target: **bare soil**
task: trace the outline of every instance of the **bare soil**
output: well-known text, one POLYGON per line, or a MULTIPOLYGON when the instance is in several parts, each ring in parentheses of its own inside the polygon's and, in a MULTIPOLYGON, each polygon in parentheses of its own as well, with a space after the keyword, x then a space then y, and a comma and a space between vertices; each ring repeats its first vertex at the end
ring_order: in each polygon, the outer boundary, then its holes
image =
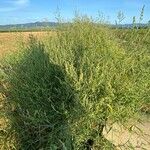
POLYGON ((126 124, 126 126, 122 126, 121 124, 118 124, 116 123, 111 126, 109 124, 105 129, 103 135, 104 133, 105 138, 110 141, 115 145, 116 145, 118 150, 132 150, 130 149, 139 150, 150 150, 150 115, 142 115, 141 120, 143 122, 131 121, 126 124), (108 131, 110 128, 111 127, 113 128, 108 132, 108 131))

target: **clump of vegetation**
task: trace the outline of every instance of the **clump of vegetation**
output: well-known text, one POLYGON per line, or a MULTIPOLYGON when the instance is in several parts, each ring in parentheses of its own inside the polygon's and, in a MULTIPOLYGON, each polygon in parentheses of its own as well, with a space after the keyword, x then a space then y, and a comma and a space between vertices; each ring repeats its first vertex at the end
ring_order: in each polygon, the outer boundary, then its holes
MULTIPOLYGON (((122 30, 118 29, 114 32, 117 39, 118 39, 118 43, 125 49, 129 57, 132 57, 130 58, 134 59, 134 63, 136 68, 134 68, 135 75, 136 77, 138 76, 142 78, 138 78, 136 82, 139 81, 138 83, 141 82, 140 86, 145 86, 145 90, 143 92, 141 91, 143 94, 143 99, 145 100, 141 100, 141 104, 142 104, 141 110, 149 114, 150 112, 150 106, 149 95, 148 93, 150 92, 149 89, 149 84, 150 76, 148 75, 150 72, 150 63, 149 65, 150 59, 150 54, 149 50, 150 46, 150 30, 148 29, 134 29, 122 30)), ((137 87, 138 88, 137 90, 143 89, 144 88, 138 87, 137 87)))
POLYGON ((148 70, 149 57, 144 55, 144 50, 129 51, 123 46, 118 43, 110 29, 99 24, 95 24, 93 21, 86 17, 75 18, 74 22, 64 27, 63 30, 59 29, 54 37, 49 37, 45 43, 41 43, 32 37, 30 37, 30 43, 26 48, 6 65, 4 70, 5 76, 8 86, 4 91, 8 95, 7 100, 10 105, 8 109, 12 111, 8 116, 11 124, 11 128, 8 137, 15 137, 17 142, 13 141, 13 147, 16 149, 50 149, 55 150, 62 149, 67 150, 76 149, 87 150, 92 148, 99 149, 113 149, 114 145, 107 141, 103 136, 103 130, 109 119, 113 122, 119 122, 123 123, 134 116, 141 108, 144 102, 148 102, 149 95, 148 91, 149 69, 148 70))

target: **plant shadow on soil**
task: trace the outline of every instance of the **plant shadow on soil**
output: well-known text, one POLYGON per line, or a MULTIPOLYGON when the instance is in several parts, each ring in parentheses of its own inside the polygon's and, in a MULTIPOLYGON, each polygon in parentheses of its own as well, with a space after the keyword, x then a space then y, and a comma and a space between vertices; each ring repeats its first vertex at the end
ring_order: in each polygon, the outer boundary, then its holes
POLYGON ((66 78, 65 72, 63 68, 51 62, 49 55, 45 52, 44 45, 35 40, 33 37, 30 37, 30 43, 27 50, 23 56, 16 64, 12 66, 12 70, 9 81, 11 86, 9 90, 9 100, 13 108, 10 118, 12 125, 11 125, 13 129, 16 134, 16 138, 17 142, 16 147, 18 149, 28 150, 47 149, 58 150, 62 150, 66 148, 70 150, 73 149, 73 138, 70 132, 70 125, 68 122, 68 118, 73 116, 72 111, 75 106, 80 105, 75 102, 74 94, 75 92, 68 82, 67 83, 66 78))

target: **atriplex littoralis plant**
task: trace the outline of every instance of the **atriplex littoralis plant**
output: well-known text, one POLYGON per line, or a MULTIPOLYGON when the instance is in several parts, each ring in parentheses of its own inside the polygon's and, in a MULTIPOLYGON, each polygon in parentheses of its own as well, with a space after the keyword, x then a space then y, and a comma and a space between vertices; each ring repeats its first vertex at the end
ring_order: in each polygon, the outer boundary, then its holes
POLYGON ((83 150, 83 145, 94 144, 94 147, 111 149, 113 145, 106 145, 106 140, 104 143, 103 130, 108 120, 114 122, 118 121, 123 123, 128 119, 133 117, 140 109, 142 104, 141 101, 147 100, 149 96, 147 82, 149 77, 149 73, 146 68, 146 64, 148 64, 148 58, 144 54, 144 50, 140 48, 140 53, 137 49, 129 52, 128 49, 122 48, 115 40, 110 29, 99 24, 96 24, 87 17, 81 17, 79 18, 75 18, 73 23, 65 25, 62 31, 58 29, 55 36, 47 38, 47 42, 42 44, 31 38, 30 42, 25 51, 10 61, 8 67, 5 67, 6 79, 11 86, 5 90, 7 91, 12 106, 13 104, 13 112, 9 113, 12 124, 11 136, 15 134, 17 138, 17 143, 14 147, 17 149, 75 149, 79 149, 83 150))

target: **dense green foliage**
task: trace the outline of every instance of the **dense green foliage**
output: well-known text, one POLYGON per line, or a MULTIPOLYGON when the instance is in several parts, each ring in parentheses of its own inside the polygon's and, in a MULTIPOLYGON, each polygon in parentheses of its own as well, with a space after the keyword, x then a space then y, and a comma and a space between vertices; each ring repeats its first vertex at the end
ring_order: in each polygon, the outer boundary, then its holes
MULTIPOLYGON (((133 56, 131 57, 134 58, 134 63, 136 67, 134 70, 135 70, 135 75, 136 75, 140 84, 138 85, 142 86, 145 86, 145 90, 142 92, 146 93, 143 95, 143 99, 145 99, 140 101, 140 102, 142 105, 142 111, 149 113, 150 113, 150 95, 147 93, 150 93, 150 76, 147 74, 150 74, 150 29, 136 29, 138 30, 133 29, 131 30, 122 30, 124 31, 119 30, 115 31, 115 34, 118 39, 118 43, 120 43, 128 53, 129 56, 133 56), (139 79, 138 77, 142 76, 139 79)), ((138 90, 140 90, 144 88, 138 87, 138 90)))
MULTIPOLYGON (((113 145, 104 139, 103 134, 103 130, 108 120, 124 123, 127 120, 135 116, 139 112, 143 106, 149 104, 149 98, 150 64, 149 45, 144 43, 140 45, 135 44, 134 39, 128 41, 128 45, 120 40, 129 40, 128 34, 124 35, 128 38, 119 36, 119 31, 112 31, 108 28, 94 23, 89 19, 85 18, 76 18, 73 24, 68 25, 62 32, 62 26, 54 37, 48 37, 46 43, 41 43, 32 37, 30 37, 29 45, 24 48, 21 52, 7 60, 3 65, 3 80, 9 84, 4 89, 5 94, 7 94, 8 108, 8 116, 11 126, 7 137, 13 144, 12 149, 35 150, 39 149, 48 150, 56 150, 61 149, 65 150, 88 149, 93 146, 96 149, 113 149, 113 145)), ((133 30, 129 37, 135 38, 133 30)), ((6 144, 6 150, 8 145, 6 144)))

